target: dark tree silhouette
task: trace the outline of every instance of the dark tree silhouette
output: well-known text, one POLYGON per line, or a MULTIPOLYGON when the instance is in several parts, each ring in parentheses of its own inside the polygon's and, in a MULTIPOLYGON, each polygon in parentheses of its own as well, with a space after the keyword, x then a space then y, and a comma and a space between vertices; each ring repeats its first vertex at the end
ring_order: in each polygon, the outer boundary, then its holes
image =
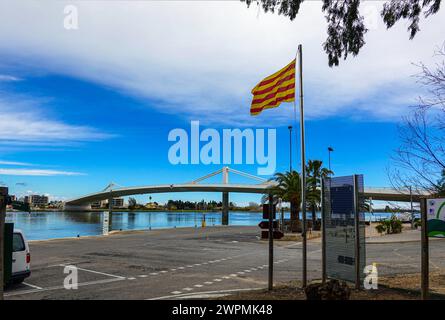
MULTIPOLYGON (((364 24, 364 18, 360 13, 359 9, 361 0, 323 0, 322 10, 325 14, 328 25, 327 30, 328 35, 323 47, 328 56, 328 60, 329 66, 337 66, 341 58, 346 59, 350 54, 357 55, 365 43, 364 38, 365 33, 368 31, 364 24)), ((395 23, 401 19, 407 19, 409 22, 408 30, 412 39, 420 29, 419 22, 421 16, 428 17, 433 14, 437 13, 440 8, 441 0, 391 0, 384 4, 381 14, 384 22, 388 28, 391 28, 395 23)), ((250 6, 253 2, 262 7, 265 12, 276 12, 287 17, 292 21, 296 17, 304 0, 240 0, 250 6)))

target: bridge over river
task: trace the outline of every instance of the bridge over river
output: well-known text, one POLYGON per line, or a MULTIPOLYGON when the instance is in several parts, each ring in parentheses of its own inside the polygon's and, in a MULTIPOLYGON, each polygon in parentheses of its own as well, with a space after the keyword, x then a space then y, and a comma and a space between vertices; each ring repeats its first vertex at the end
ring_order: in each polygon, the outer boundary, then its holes
MULTIPOLYGON (((233 192, 240 193, 266 194, 268 190, 275 185, 275 181, 271 181, 227 167, 223 168, 191 182, 180 184, 172 184, 154 185, 130 187, 124 187, 113 189, 111 185, 104 190, 99 192, 85 195, 78 198, 69 200, 65 202, 65 210, 70 211, 84 211, 91 210, 91 203, 108 199, 111 209, 112 199, 118 197, 142 194, 179 192, 215 192, 222 193, 222 201, 223 205, 222 212, 222 218, 223 224, 228 224, 229 200, 229 193, 233 192), (246 177, 257 182, 256 184, 233 184, 229 183, 229 172, 246 177), (219 174, 222 174, 222 183, 218 184, 205 184, 200 182, 219 174)), ((411 192, 407 189, 403 190, 383 187, 379 188, 371 187, 365 187, 363 197, 374 200, 418 202, 420 198, 430 195, 425 191, 420 192, 416 191, 411 192)))

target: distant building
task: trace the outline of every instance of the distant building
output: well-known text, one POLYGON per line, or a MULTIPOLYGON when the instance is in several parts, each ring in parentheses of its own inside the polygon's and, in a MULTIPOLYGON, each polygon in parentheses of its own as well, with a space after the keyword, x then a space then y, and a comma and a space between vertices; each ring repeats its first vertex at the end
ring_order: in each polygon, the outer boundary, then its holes
POLYGON ((112 203, 113 208, 123 208, 124 206, 124 199, 122 198, 113 198, 112 203))
POLYGON ((91 208, 102 208, 106 207, 106 204, 108 204, 104 201, 98 201, 91 203, 91 208))
MULTIPOLYGON (((95 208, 97 209, 104 208, 108 208, 108 200, 102 200, 100 201, 92 202, 91 204, 91 208, 95 208)), ((120 198, 113 198, 113 208, 123 208, 125 207, 124 200, 125 199, 118 197, 120 198)))
POLYGON ((24 201, 27 204, 34 207, 43 207, 48 205, 49 200, 47 196, 43 195, 28 195, 30 196, 25 196, 24 201))

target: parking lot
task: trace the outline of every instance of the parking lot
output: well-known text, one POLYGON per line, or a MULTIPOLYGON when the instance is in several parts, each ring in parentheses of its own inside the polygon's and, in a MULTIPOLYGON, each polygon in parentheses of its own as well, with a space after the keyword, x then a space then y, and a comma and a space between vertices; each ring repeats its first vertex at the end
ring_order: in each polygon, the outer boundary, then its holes
MULTIPOLYGON (((267 287, 268 257, 267 242, 259 239, 259 229, 255 227, 211 227, 156 230, 111 235, 106 237, 88 237, 82 238, 31 242, 31 264, 32 274, 24 283, 11 286, 5 293, 5 299, 174 299, 218 296, 241 290, 267 287), (72 274, 68 272, 67 266, 76 266, 78 276, 78 289, 66 289, 64 285, 72 274)), ((373 244, 367 246, 367 263, 378 262, 380 274, 393 274, 401 272, 416 272, 420 270, 419 247, 418 243, 393 244, 373 244)), ((301 278, 301 242, 276 242, 274 265, 275 282, 284 282, 301 278)), ((320 241, 316 239, 308 242, 308 273, 309 279, 319 278, 321 273, 321 254, 320 241)), ((445 267, 445 255, 440 241, 431 243, 431 257, 432 269, 445 267)))

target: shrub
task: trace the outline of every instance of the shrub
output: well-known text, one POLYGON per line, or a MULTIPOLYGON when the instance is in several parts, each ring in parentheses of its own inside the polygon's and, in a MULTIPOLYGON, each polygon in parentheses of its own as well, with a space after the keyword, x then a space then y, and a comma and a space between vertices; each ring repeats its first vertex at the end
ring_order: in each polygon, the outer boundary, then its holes
POLYGON ((375 227, 378 233, 382 233, 386 232, 386 234, 394 234, 401 233, 402 231, 402 221, 398 219, 395 215, 392 215, 390 219, 386 219, 379 222, 379 224, 375 227))

